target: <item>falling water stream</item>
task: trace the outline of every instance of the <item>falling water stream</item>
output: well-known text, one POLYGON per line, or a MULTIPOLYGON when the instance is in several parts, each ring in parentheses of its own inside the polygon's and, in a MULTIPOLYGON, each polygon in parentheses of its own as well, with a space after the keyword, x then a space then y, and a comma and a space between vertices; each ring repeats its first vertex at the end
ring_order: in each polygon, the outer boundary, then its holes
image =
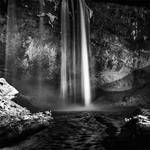
POLYGON ((86 19, 88 19, 87 11, 86 13, 87 10, 85 6, 84 1, 80 0, 79 0, 80 6, 81 28, 81 47, 82 55, 81 53, 82 57, 82 83, 83 81, 82 86, 82 91, 84 99, 84 101, 85 105, 89 105, 91 100, 90 78, 89 66, 88 53, 88 43, 89 45, 88 41, 88 39, 89 41, 87 33, 88 29, 87 30, 88 26, 88 21, 90 21, 86 19), (87 26, 86 24, 87 22, 87 26))
POLYGON ((69 38, 67 29, 69 28, 69 24, 68 26, 69 20, 69 15, 68 4, 68 0, 64 0, 62 1, 61 16, 61 41, 62 39, 61 43, 62 41, 61 46, 62 46, 61 53, 62 51, 61 58, 61 95, 64 100, 67 96, 67 92, 68 94, 67 90, 68 86, 67 79, 67 55, 68 43, 69 39, 67 38, 69 38))
MULTIPOLYGON (((90 49, 90 12, 84 0, 62 0, 61 3, 61 63, 60 78, 61 76, 60 89, 61 97, 63 100, 63 104, 81 104, 87 107, 91 102, 91 97, 92 97, 91 93, 90 72, 90 63, 89 59, 90 49)), ((14 86, 18 84, 16 83, 22 84, 18 77, 19 75, 16 62, 21 62, 23 58, 18 57, 16 54, 18 54, 17 44, 21 37, 21 35, 19 32, 19 26, 17 23, 18 20, 17 15, 18 11, 17 10, 17 1, 15 0, 13 1, 9 0, 8 6, 7 31, 6 40, 5 63, 5 67, 6 71, 5 74, 5 78, 11 82, 14 86), (8 73, 7 70, 12 71, 9 73, 10 77, 8 77, 8 73)), ((37 97, 41 98, 42 93, 43 89, 42 82, 42 57, 38 60, 36 74, 33 78, 37 78, 37 86, 36 93, 38 93, 37 97)), ((45 27, 44 22, 44 18, 40 17, 38 26, 40 35, 41 43, 43 42, 42 35, 44 35, 45 27)), ((36 45, 34 48, 28 47, 31 51, 31 53, 35 53, 34 49, 38 48, 36 45)), ((39 10, 42 12, 45 10, 40 2, 39 10)), ((33 38, 30 45, 33 46, 32 42, 36 43, 33 38)), ((27 79, 31 77, 27 75, 27 79)), ((23 83, 26 79, 22 79, 23 83)), ((23 16, 23 11, 22 14, 23 16)), ((25 88, 20 88, 23 89, 25 88)))
POLYGON ((15 4, 16 0, 12 1, 8 1, 8 6, 7 10, 8 14, 7 23, 7 28, 6 33, 7 31, 6 38, 6 43, 5 58, 5 75, 6 79, 9 75, 9 71, 11 70, 11 75, 14 76, 16 75, 16 68, 13 68, 12 65, 12 63, 15 59, 15 51, 14 53, 13 49, 15 46, 15 44, 14 44, 12 39, 15 39, 16 38, 16 34, 18 30, 18 28, 16 22, 16 8, 15 4), (12 71, 11 67, 12 68, 14 69, 12 71))
POLYGON ((84 0, 79 0, 75 1, 71 0, 62 0, 61 11, 61 42, 62 46, 61 53, 62 51, 61 58, 61 94, 63 99, 65 100, 69 98, 71 95, 71 98, 74 99, 75 104, 78 100, 78 98, 83 100, 84 105, 88 106, 91 102, 91 92, 90 79, 89 58, 89 52, 90 48, 89 43, 90 36, 89 35, 89 28, 90 22, 89 15, 89 11, 86 4, 84 0))

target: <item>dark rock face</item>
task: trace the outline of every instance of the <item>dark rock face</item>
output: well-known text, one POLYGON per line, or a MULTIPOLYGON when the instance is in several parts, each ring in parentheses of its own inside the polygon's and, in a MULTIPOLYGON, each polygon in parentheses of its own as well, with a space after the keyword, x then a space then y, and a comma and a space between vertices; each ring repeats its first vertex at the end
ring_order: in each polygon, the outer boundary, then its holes
MULTIPOLYGON (((93 57, 95 57, 96 63, 96 74, 95 78, 97 86, 107 91, 120 91, 129 90, 135 87, 135 83, 134 79, 135 77, 133 71, 144 68, 150 66, 150 57, 149 48, 150 38, 148 26, 149 15, 150 11, 149 12, 149 7, 145 7, 144 8, 145 4, 141 2, 141 7, 139 7, 135 0, 132 5, 129 1, 120 2, 110 1, 96 1, 86 0, 93 11, 93 17, 91 20, 91 46, 93 51, 93 57), (135 30, 136 26, 139 29, 135 30)), ((146 6, 149 6, 148 2, 146 6)))
POLYGON ((113 105, 124 107, 137 106, 139 107, 144 106, 144 107, 150 104, 150 88, 149 84, 150 82, 149 75, 150 77, 149 69, 149 65, 148 67, 141 69, 133 71, 132 73, 119 80, 115 81, 111 83, 105 84, 106 91, 105 89, 101 92, 99 92, 99 98, 96 99, 95 102, 99 103, 102 101, 110 103, 113 105), (131 89, 124 89, 127 87, 131 87, 131 89), (122 86, 123 87, 119 86, 117 89, 117 85, 123 85, 122 86), (129 78, 129 76, 132 76, 132 78, 129 78), (124 87, 123 84, 123 82, 124 83, 124 87), (126 84, 127 83, 129 84, 126 84))

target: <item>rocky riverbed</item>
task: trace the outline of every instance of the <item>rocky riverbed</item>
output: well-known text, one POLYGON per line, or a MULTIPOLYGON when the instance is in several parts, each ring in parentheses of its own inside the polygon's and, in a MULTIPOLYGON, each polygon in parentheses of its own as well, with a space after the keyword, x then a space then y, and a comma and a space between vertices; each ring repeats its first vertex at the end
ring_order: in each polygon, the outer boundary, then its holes
MULTIPOLYGON (((119 150, 149 150, 150 146, 148 141, 145 139, 148 139, 149 135, 137 135, 132 134, 131 133, 129 137, 130 130, 132 132, 135 128, 134 124, 130 125, 130 129, 124 125, 128 124, 124 118, 130 118, 131 114, 133 115, 133 109, 127 109, 123 111, 119 108, 109 112, 54 112, 53 114, 54 118, 52 126, 33 135, 28 137, 24 140, 20 142, 14 144, 8 147, 3 148, 2 150, 54 150, 58 149, 63 150, 74 150, 78 149, 83 150, 108 150, 112 149, 119 150)), ((138 113, 140 112, 135 112, 138 113)))

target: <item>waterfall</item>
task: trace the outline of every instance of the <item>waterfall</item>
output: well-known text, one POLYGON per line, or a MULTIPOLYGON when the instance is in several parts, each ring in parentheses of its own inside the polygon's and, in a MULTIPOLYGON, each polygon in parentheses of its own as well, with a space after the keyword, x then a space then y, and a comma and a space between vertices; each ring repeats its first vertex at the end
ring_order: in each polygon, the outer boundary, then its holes
POLYGON ((7 12, 8 12, 7 16, 8 14, 7 21, 7 28, 6 32, 7 32, 6 38, 6 42, 5 59, 5 77, 8 78, 8 75, 9 77, 11 73, 11 79, 13 80, 16 74, 16 69, 13 65, 13 63, 15 59, 15 52, 13 50, 14 46, 15 48, 15 43, 13 43, 14 38, 16 37, 16 32, 17 34, 18 28, 16 22, 17 22, 16 19, 16 11, 15 13, 16 7, 16 0, 12 1, 8 1, 7 12))
POLYGON ((89 31, 90 27, 90 20, 89 11, 84 0, 76 0, 78 1, 70 0, 62 0, 61 11, 61 95, 64 100, 68 99, 69 95, 75 104, 78 100, 79 99, 83 99, 83 103, 87 106, 91 103, 91 96, 90 75, 89 64, 90 38, 89 34, 90 35, 89 31))
POLYGON ((81 55, 82 63, 82 92, 84 99, 84 101, 85 105, 89 105, 91 101, 91 97, 90 80, 90 76, 89 65, 88 52, 89 48, 88 47, 89 41, 88 36, 89 38, 89 17, 85 3, 83 0, 79 0, 80 8, 80 15, 81 23, 80 21, 81 27, 81 48, 82 54, 81 52, 82 57, 81 55))
POLYGON ((69 24, 69 15, 68 0, 62 0, 61 16, 61 94, 63 99, 66 99, 67 97, 67 92, 68 94, 67 88, 68 90, 67 74, 67 57, 68 41, 68 33, 67 29, 69 28, 68 22, 69 24))

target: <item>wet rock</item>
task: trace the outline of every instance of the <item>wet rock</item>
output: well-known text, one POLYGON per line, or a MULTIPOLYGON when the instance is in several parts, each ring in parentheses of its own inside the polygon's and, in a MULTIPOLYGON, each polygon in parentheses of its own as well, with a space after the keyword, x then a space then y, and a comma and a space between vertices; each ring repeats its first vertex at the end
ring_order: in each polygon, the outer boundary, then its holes
POLYGON ((5 79, 0 79, 0 84, 1 84, 0 88, 1 88, 0 107, 0 147, 6 146, 9 144, 10 144, 16 140, 20 140, 25 137, 34 133, 50 125, 52 119, 51 112, 49 111, 34 113, 32 113, 27 109, 26 108, 19 105, 11 100, 11 98, 15 97, 16 94, 18 94, 18 91, 12 86, 7 83, 5 79))
POLYGON ((146 150, 150 148, 149 140, 150 136, 150 110, 148 109, 143 109, 139 108, 141 109, 137 109, 126 118, 125 117, 124 122, 119 133, 115 136, 111 137, 111 135, 104 139, 103 144, 105 145, 106 149, 113 150, 128 150, 126 149, 135 150, 141 150, 146 149, 146 150))
POLYGON ((133 123, 133 127, 134 125, 137 130, 138 128, 138 131, 149 131, 149 136, 150 134, 150 110, 148 109, 140 109, 136 110, 133 114, 133 116, 129 118, 125 118, 125 122, 126 122, 125 126, 129 126, 128 125, 133 123))
POLYGON ((144 136, 150 136, 150 110, 146 109, 136 109, 130 116, 130 117, 125 118, 124 123, 124 124, 121 128, 120 134, 119 132, 117 139, 119 139, 117 140, 121 139, 126 141, 128 139, 135 140, 136 138, 136 140, 144 136))
POLYGON ((19 93, 16 89, 7 82, 4 78, 0 78, 0 99, 11 99, 15 97, 15 95, 19 93))

